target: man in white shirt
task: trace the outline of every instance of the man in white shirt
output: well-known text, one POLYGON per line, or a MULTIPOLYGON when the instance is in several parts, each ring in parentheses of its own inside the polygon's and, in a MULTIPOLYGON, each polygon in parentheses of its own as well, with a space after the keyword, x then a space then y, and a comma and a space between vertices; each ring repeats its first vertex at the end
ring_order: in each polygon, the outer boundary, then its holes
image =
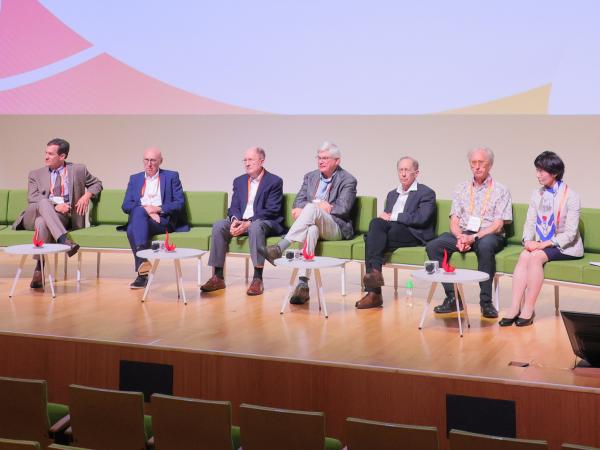
POLYGON ((214 267, 214 275, 200 288, 204 292, 212 292, 226 288, 223 269, 228 245, 233 237, 248 235, 250 253, 254 268, 253 279, 247 291, 247 295, 253 296, 262 294, 264 290, 263 281, 263 271, 265 258, 258 252, 258 248, 266 245, 266 237, 281 234, 285 231, 283 224, 283 182, 281 178, 269 172, 263 167, 266 155, 264 149, 257 147, 252 147, 245 152, 243 162, 246 173, 233 180, 233 195, 227 218, 215 223, 212 232, 208 265, 214 267))
POLYGON ((401 247, 423 246, 427 242, 435 237, 436 201, 436 196, 434 191, 425 185, 417 182, 417 177, 419 173, 419 165, 417 160, 409 156, 404 156, 398 161, 397 168, 400 185, 388 193, 384 210, 379 217, 372 220, 369 226, 369 230, 365 237, 365 256, 366 272, 363 281, 365 287, 366 295, 357 302, 355 306, 359 309, 366 309, 382 306, 383 302, 381 288, 384 284, 382 273, 382 267, 385 261, 385 253, 393 251, 401 247))
POLYGON ((189 231, 185 207, 184 191, 177 172, 159 168, 163 160, 161 152, 155 148, 148 148, 143 155, 144 171, 131 176, 128 185, 122 207, 123 211, 129 216, 127 225, 118 227, 119 230, 126 230, 135 261, 135 267, 138 277, 129 285, 133 289, 140 289, 145 287, 147 283, 147 276, 151 266, 147 260, 137 257, 136 253, 140 250, 150 248, 151 239, 153 235, 162 234, 167 230, 171 232, 189 231))

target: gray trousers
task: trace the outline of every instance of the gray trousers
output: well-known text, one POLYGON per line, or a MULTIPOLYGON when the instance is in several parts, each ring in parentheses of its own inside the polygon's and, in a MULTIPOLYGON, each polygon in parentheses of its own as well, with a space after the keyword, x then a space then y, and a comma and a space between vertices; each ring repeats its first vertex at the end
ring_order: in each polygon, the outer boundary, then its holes
MULTIPOLYGON (((301 243, 306 242, 307 248, 307 252, 314 253, 319 238, 326 240, 341 240, 342 236, 340 228, 331 215, 319 208, 313 203, 308 203, 302 210, 300 215, 290 228, 284 239, 301 243)), ((311 270, 300 271, 300 276, 310 277, 311 270)))
MULTIPOLYGON (((224 267, 225 259, 229 243, 233 237, 230 232, 230 228, 231 224, 229 219, 223 219, 213 224, 208 265, 214 267, 224 267)), ((266 245, 266 237, 273 233, 273 228, 268 220, 257 219, 252 222, 247 232, 250 250, 250 254, 254 267, 263 267, 265 260, 263 256, 258 253, 258 247, 266 245)))
POLYGON ((38 230, 38 237, 45 242, 54 242, 62 235, 66 233, 70 220, 70 216, 56 212, 54 205, 48 198, 28 206, 24 213, 22 221, 22 225, 25 230, 38 230))

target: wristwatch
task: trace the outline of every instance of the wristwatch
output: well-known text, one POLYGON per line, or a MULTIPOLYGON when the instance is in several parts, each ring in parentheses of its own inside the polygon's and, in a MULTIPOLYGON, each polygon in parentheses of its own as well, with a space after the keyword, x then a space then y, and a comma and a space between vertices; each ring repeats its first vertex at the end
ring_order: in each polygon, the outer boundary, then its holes
POLYGON ((480 238, 481 237, 477 234, 474 234, 474 242, 477 242, 480 238))

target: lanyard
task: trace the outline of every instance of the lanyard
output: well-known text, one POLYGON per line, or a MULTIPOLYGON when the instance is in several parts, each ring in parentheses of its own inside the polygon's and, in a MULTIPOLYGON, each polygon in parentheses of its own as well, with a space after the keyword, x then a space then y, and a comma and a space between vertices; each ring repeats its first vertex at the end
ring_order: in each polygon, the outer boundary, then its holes
MULTIPOLYGON (((250 176, 248 176, 247 185, 247 204, 250 199, 251 183, 252 181, 250 176)), ((258 181, 257 191, 255 192, 258 192, 258 188, 263 177, 264 172, 264 168, 263 170, 259 176, 255 179, 258 181)))
MULTIPOLYGON (((158 175, 157 182, 157 186, 155 191, 153 195, 149 194, 149 197, 153 198, 154 197, 157 195, 158 191, 160 188, 160 175, 158 175)), ((143 187, 142 185, 141 192, 141 198, 143 198, 145 193, 147 179, 145 176, 143 187)))
MULTIPOLYGON (((558 233, 558 229, 559 225, 560 224, 561 212, 565 205, 567 197, 568 191, 568 185, 565 184, 565 187, 563 193, 556 216, 556 229, 558 233)), ((556 193, 558 193, 558 188, 557 191, 554 195, 556 195, 556 193)), ((541 195, 543 195, 543 191, 542 190, 541 195)))
POLYGON ((67 167, 66 165, 62 166, 64 167, 62 173, 55 171, 56 173, 55 181, 53 182, 51 176, 50 185, 50 195, 54 196, 54 190, 56 179, 56 178, 60 177, 61 193, 61 197, 64 197, 65 189, 65 179, 68 173, 67 171, 67 167))
MULTIPOLYGON (((487 206, 493 187, 493 181, 490 177, 490 181, 488 183, 488 187, 481 208, 479 217, 483 218, 487 210, 487 206)), ((470 202, 469 215, 472 215, 474 207, 474 194, 473 183, 471 183, 470 190, 470 202)))

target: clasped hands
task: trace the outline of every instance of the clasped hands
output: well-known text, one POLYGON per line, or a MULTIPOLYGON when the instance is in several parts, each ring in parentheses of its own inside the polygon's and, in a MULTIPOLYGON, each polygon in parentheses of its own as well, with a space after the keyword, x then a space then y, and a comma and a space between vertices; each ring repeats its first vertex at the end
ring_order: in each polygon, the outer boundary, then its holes
POLYGON ((143 205, 142 207, 144 208, 150 217, 150 218, 154 220, 155 222, 160 223, 160 216, 161 208, 156 206, 150 205, 143 205))
POLYGON ((230 234, 235 237, 245 234, 246 234, 249 227, 251 223, 249 220, 240 220, 236 218, 235 218, 231 221, 230 230, 230 234))
POLYGON ((457 248, 459 252, 463 253, 469 251, 475 241, 475 234, 461 234, 457 236, 457 240, 456 247, 457 248))
MULTIPOLYGON (((76 214, 82 215, 87 212, 91 196, 87 191, 82 197, 80 197, 75 206, 76 214)), ((65 214, 65 215, 69 213, 71 209, 70 203, 61 203, 55 205, 55 211, 61 214, 65 214)))
POLYGON ((524 248, 529 252, 533 252, 537 250, 541 250, 548 247, 552 246, 552 242, 550 241, 539 242, 537 241, 525 241, 524 244, 524 248))

